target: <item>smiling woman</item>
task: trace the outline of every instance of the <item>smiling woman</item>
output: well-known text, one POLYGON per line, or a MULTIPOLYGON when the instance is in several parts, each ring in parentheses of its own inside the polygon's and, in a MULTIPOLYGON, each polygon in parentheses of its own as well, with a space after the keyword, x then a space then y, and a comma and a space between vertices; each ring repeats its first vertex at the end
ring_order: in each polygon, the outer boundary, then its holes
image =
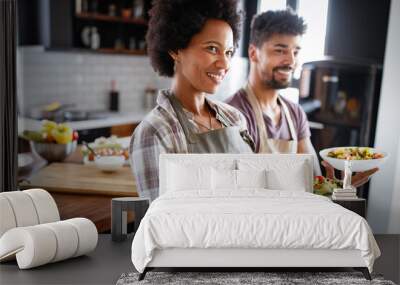
POLYGON ((159 178, 158 162, 160 153, 241 153, 252 152, 253 144, 247 131, 245 118, 234 108, 206 97, 206 94, 214 94, 229 70, 231 60, 238 42, 241 17, 236 0, 179 1, 175 0, 155 1, 150 13, 149 27, 147 37, 148 53, 153 67, 159 75, 173 77, 171 89, 161 91, 158 97, 156 106, 136 129, 131 141, 131 164, 135 175, 139 195, 154 199, 158 196, 159 178))

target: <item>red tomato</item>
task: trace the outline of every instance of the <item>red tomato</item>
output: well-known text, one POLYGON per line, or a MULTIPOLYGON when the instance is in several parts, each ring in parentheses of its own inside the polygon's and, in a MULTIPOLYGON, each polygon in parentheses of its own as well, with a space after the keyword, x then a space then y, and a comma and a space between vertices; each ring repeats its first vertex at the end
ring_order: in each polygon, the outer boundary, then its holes
POLYGON ((77 141, 79 137, 79 135, 77 131, 74 131, 72 135, 72 137, 73 141, 77 141))

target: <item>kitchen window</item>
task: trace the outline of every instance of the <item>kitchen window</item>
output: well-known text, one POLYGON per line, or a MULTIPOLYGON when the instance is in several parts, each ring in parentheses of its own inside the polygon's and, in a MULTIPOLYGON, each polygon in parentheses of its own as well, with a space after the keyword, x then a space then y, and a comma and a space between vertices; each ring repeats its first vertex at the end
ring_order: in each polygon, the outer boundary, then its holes
POLYGON ((304 35, 302 45, 301 58, 302 62, 307 62, 315 60, 320 58, 324 55, 327 20, 328 8, 328 4, 329 0, 321 0, 317 1, 311 0, 302 0, 298 2, 298 8, 297 13, 304 19, 307 24, 307 31, 304 35))
MULTIPOLYGON (((302 17, 303 17, 307 25, 307 30, 303 37, 299 66, 303 63, 319 59, 324 55, 328 8, 329 0, 298 0, 297 2, 293 1, 279 0, 261 0, 259 4, 259 13, 271 10, 281 10, 286 8, 289 4, 294 2, 297 3, 296 12, 302 17)), ((300 76, 300 70, 298 69, 294 76, 297 80, 300 76)))
POLYGON ((287 0, 273 0, 275 1, 267 0, 261 0, 259 3, 259 10, 258 8, 259 13, 264 12, 270 10, 282 10, 286 8, 287 4, 287 0))

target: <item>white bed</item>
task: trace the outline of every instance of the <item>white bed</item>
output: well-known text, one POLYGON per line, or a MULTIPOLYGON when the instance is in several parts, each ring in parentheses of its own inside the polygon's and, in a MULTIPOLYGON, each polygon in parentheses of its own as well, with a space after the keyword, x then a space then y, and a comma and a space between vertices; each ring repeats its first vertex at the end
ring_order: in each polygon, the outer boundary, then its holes
POLYGON ((167 154, 160 156, 160 197, 152 203, 136 232, 132 246, 132 262, 143 278, 148 269, 159 267, 238 267, 351 267, 364 269, 363 273, 368 279, 374 263, 380 252, 367 223, 362 217, 334 203, 327 198, 312 194, 312 155, 255 155, 207 154, 195 155, 167 154))

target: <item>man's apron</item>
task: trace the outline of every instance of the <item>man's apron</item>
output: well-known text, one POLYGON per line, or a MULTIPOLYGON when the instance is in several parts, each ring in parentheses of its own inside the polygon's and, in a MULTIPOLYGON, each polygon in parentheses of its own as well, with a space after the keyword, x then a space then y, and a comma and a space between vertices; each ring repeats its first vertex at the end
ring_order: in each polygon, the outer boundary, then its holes
POLYGON ((288 108, 284 101, 283 101, 278 94, 278 101, 282 107, 283 112, 287 120, 292 140, 273 139, 268 137, 267 129, 265 123, 262 110, 257 98, 251 88, 249 84, 248 84, 243 88, 247 94, 247 97, 255 115, 258 131, 260 143, 259 153, 290 153, 294 154, 297 153, 297 148, 298 144, 297 133, 294 127, 293 121, 288 108))

